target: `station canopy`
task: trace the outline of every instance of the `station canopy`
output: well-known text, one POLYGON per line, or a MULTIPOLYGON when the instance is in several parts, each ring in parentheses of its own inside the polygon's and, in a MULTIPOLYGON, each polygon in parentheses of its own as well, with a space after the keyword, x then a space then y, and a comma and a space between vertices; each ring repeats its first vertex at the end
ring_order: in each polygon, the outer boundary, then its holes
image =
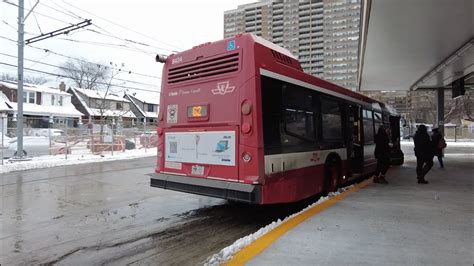
POLYGON ((421 88, 433 88, 448 87, 454 81, 462 77, 467 87, 473 87, 474 80, 474 0, 362 0, 361 42, 359 52, 359 90, 415 90, 421 88))

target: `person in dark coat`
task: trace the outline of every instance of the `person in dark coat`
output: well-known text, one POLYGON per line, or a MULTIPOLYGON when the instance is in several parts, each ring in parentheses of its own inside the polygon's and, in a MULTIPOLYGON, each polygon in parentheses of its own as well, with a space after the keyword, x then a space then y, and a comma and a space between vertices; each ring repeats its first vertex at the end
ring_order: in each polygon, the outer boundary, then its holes
POLYGON ((385 175, 390 165, 390 157, 389 134, 389 128, 382 125, 379 128, 375 137, 375 142, 376 146, 374 155, 377 160, 377 165, 374 176, 374 182, 382 184, 388 184, 385 178, 385 175))
POLYGON ((432 130, 432 143, 434 150, 434 157, 435 155, 438 159, 440 166, 440 168, 444 168, 444 165, 442 157, 443 157, 443 149, 440 145, 441 140, 444 139, 440 132, 438 128, 436 128, 432 130))
POLYGON ((414 138, 414 142, 415 148, 414 146, 415 155, 417 159, 417 165, 416 170, 418 182, 420 184, 428 184, 428 181, 424 180, 426 175, 432 167, 433 165, 434 150, 433 147, 432 142, 428 134, 427 129, 425 125, 419 125, 415 134, 414 138))

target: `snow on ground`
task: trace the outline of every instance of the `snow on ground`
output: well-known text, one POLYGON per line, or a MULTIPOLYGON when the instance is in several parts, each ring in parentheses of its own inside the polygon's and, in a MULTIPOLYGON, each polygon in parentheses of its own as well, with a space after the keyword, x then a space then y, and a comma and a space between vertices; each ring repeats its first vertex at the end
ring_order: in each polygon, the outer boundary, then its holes
POLYGON ((322 197, 316 202, 308 206, 301 211, 297 213, 291 215, 282 220, 279 219, 261 228, 256 232, 241 238, 236 241, 231 245, 223 249, 218 253, 214 255, 207 259, 205 263, 206 266, 213 266, 222 264, 228 261, 238 252, 255 241, 269 232, 273 230, 287 221, 292 218, 304 212, 341 193, 353 187, 352 185, 339 189, 338 192, 333 192, 329 193, 327 197, 322 197))
MULTIPOLYGON (((453 146, 451 147, 474 147, 474 141, 472 140, 464 140, 466 139, 461 140, 457 140, 456 143, 454 140, 446 139, 447 147, 453 146)), ((402 146, 403 145, 413 145, 414 143, 412 140, 408 141, 409 140, 404 140, 400 142, 402 146)))
POLYGON ((101 155, 87 154, 69 154, 67 159, 65 159, 65 155, 55 155, 34 157, 27 161, 14 161, 4 160, 4 165, 0 165, 0 173, 6 173, 14 171, 28 170, 31 169, 45 168, 68 165, 72 165, 89 163, 131 159, 152 156, 156 156, 157 152, 156 148, 150 148, 148 149, 127 150, 124 152, 114 152, 114 154, 107 152, 101 155))

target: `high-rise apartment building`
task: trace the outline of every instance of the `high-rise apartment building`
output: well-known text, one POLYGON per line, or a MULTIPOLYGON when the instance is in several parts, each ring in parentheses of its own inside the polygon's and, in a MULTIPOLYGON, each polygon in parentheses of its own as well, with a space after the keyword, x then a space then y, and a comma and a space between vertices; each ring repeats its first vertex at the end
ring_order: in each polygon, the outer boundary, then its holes
POLYGON ((237 9, 226 11, 224 15, 224 38, 231 37, 244 32, 251 32, 285 48, 298 57, 304 70, 308 73, 334 82, 351 89, 356 89, 357 67, 360 7, 360 0, 263 0, 258 2, 239 6, 237 9))

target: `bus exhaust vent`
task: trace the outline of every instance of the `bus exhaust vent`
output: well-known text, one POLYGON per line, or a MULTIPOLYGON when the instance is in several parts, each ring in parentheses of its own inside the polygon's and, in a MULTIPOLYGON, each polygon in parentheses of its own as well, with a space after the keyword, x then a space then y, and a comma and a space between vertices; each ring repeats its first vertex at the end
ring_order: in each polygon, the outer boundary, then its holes
POLYGON ((273 50, 271 50, 274 57, 277 61, 281 63, 289 66, 293 66, 291 58, 287 56, 273 50))
POLYGON ((172 84, 192 80, 213 76, 234 72, 239 69, 239 53, 234 53, 232 54, 228 54, 221 56, 208 59, 200 60, 200 61, 170 69, 168 75, 168 83, 172 84))

